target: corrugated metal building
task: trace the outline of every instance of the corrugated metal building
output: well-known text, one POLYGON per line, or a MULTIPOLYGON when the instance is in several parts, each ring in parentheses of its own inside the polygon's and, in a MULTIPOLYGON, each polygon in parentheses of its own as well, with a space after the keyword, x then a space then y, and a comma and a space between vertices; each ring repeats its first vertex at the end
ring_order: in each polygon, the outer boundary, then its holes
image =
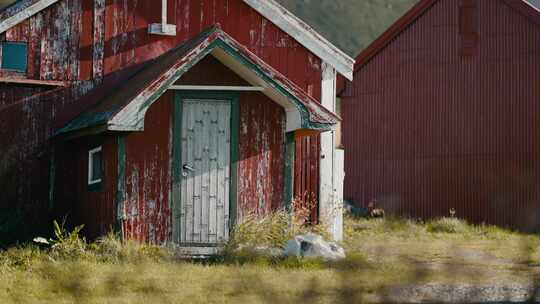
POLYGON ((313 212, 316 217, 328 202, 320 202, 326 180, 333 180, 333 171, 320 175, 327 162, 333 163, 334 147, 321 144, 340 119, 334 112, 336 72, 351 78, 354 61, 274 1, 242 0, 107 1, 103 0, 22 0, 0 11, 1 58, 0 75, 0 181, 1 189, 0 208, 11 214, 18 210, 30 216, 20 221, 38 224, 48 220, 47 214, 66 215, 74 224, 86 223, 85 233, 92 238, 117 227, 125 237, 158 244, 171 243, 203 247, 225 242, 232 225, 247 213, 263 214, 284 206, 294 198, 308 194, 319 203, 313 212), (331 156, 321 161, 321 152, 331 156))
POLYGON ((422 0, 358 57, 353 82, 347 83, 341 93, 346 157, 345 198, 365 207, 371 200, 391 214, 424 218, 447 216, 453 207, 458 216, 477 223, 485 222, 525 229, 540 229, 540 3, 536 1, 508 0, 422 0))

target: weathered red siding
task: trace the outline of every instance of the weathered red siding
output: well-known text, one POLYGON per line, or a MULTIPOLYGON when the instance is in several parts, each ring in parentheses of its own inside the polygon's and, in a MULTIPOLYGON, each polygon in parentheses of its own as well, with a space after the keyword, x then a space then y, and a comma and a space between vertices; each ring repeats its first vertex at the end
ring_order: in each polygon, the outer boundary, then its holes
POLYGON ((166 92, 149 110, 145 118, 145 127, 144 132, 130 133, 126 139, 126 189, 124 214, 126 219, 123 223, 123 231, 126 238, 158 244, 162 244, 169 239, 171 228, 171 211, 169 200, 171 181, 170 162, 172 113, 174 92, 166 92))
POLYGON ((476 54, 463 54, 459 25, 460 1, 440 0, 356 73, 354 83, 348 85, 343 95, 344 141, 346 152, 346 166, 345 197, 364 207, 373 198, 390 213, 424 218, 449 215, 449 208, 455 208, 458 216, 477 222, 487 222, 525 228, 539 228, 537 219, 540 214, 540 140, 540 28, 501 1, 477 0, 478 20, 478 38, 476 54))
POLYGON ((311 209, 311 221, 315 223, 318 219, 318 215, 319 181, 320 167, 319 169, 320 159, 320 140, 319 136, 309 136, 309 137, 296 138, 295 150, 294 185, 294 199, 296 204, 300 204, 305 208, 311 209))
POLYGON ((72 147, 77 147, 76 172, 76 178, 77 182, 76 186, 77 194, 76 201, 72 202, 73 206, 75 220, 73 222, 76 224, 85 224, 84 234, 92 238, 106 234, 114 229, 116 211, 114 207, 116 199, 117 179, 117 145, 116 136, 109 136, 87 139, 83 139, 73 143, 72 147), (102 146, 104 167, 103 181, 99 191, 90 191, 88 185, 88 151, 100 145, 102 146))
MULTIPOLYGON (((146 116, 144 132, 129 134, 126 139, 126 192, 124 213, 126 218, 123 222, 123 232, 127 238, 158 244, 163 244, 171 239, 171 208, 169 195, 171 183, 171 133, 174 92, 169 90, 150 109, 146 116)), ((240 126, 238 176, 238 212, 240 217, 250 213, 263 214, 280 207, 283 201, 284 169, 284 149, 285 113, 281 107, 260 93, 240 93, 240 126)), ((246 85, 246 83, 227 68, 211 57, 207 57, 185 75, 177 84, 190 85, 203 85, 211 83, 215 85, 246 85), (216 83, 211 79, 216 78, 216 83)))
POLYGON ((118 164, 116 136, 110 135, 82 138, 67 142, 59 143, 55 146, 54 157, 55 191, 50 194, 54 196, 55 205, 51 207, 56 220, 73 225, 84 224, 83 234, 92 239, 105 234, 113 230, 116 224, 115 219, 116 211, 114 207, 117 190, 117 168, 118 164), (98 189, 90 189, 88 185, 88 151, 102 145, 104 165, 103 181, 98 189))
MULTIPOLYGON (((17 92, 27 90, 20 86, 14 89, 1 89, 0 112, 0 123, 3 127, 0 139, 0 153, 2 160, 0 167, 0 184, 6 184, 10 187, 3 192, 0 205, 26 206, 26 210, 40 214, 42 209, 49 205, 49 174, 51 147, 49 140, 55 129, 61 126, 92 104, 92 100, 78 98, 99 83, 104 76, 130 67, 159 55, 200 33, 204 29, 219 22, 224 30, 319 101, 321 93, 321 60, 240 0, 183 0, 169 1, 169 19, 179 27, 177 37, 153 36, 147 34, 147 24, 160 22, 160 5, 154 1, 98 0, 62 0, 0 35, 1 40, 28 42, 29 49, 28 77, 32 79, 65 81, 73 87, 41 95, 19 96, 17 92)), ((155 240, 159 240, 164 232, 160 231, 155 234, 155 240)), ((52 89, 41 87, 34 90, 38 92, 52 89)), ((308 176, 315 176, 318 172, 304 172, 308 176)), ((316 140, 309 149, 318 149, 316 140)), ((278 197, 266 198, 274 204, 278 197)), ((0 76, 23 76, 1 73, 0 76)), ((140 162, 149 155, 140 155, 140 162)), ((319 166, 308 166, 317 171, 319 166)), ((312 158, 314 163, 318 161, 318 156, 312 158)), ((147 168, 141 164, 137 168, 147 168)))
POLYGON ((64 114, 61 110, 84 91, 85 86, 68 90, 52 90, 41 87, 29 87, 10 85, 2 85, 0 89, 2 93, 2 105, 0 113, 0 184, 2 191, 0 198, 0 208, 8 208, 14 212, 22 212, 26 215, 25 222, 20 224, 21 233, 25 233, 29 237, 35 235, 36 231, 43 231, 44 227, 51 227, 52 215, 58 215, 51 209, 55 209, 50 202, 50 198, 56 194, 49 191, 49 181, 51 162, 53 153, 49 142, 54 121, 64 114))
POLYGON ((260 93, 242 93, 240 99, 240 159, 238 167, 239 184, 238 195, 238 209, 240 218, 248 213, 262 215, 274 211, 282 206, 284 187, 285 152, 285 111, 278 105, 260 93))
POLYGON ((89 78, 91 68, 96 79, 111 73, 156 57, 198 34, 205 29, 217 23, 221 24, 223 30, 294 82, 315 98, 320 99, 321 60, 311 53, 292 38, 240 0, 211 0, 205 1, 183 0, 169 1, 169 17, 171 23, 177 24, 178 32, 176 37, 149 35, 147 29, 150 23, 161 22, 161 5, 153 1, 98 0, 91 1, 73 0, 63 0, 22 23, 8 30, 4 35, 7 41, 24 41, 29 43, 29 76, 44 80, 84 80, 89 78))

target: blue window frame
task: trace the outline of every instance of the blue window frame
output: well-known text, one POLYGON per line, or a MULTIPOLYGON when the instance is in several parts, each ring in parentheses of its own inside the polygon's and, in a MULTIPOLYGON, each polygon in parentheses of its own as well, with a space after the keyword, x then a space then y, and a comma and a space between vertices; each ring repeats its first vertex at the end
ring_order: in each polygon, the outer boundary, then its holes
POLYGON ((3 42, 0 44, 1 48, 1 55, 2 57, 0 69, 5 70, 20 72, 26 72, 27 68, 27 43, 11 42, 3 42))

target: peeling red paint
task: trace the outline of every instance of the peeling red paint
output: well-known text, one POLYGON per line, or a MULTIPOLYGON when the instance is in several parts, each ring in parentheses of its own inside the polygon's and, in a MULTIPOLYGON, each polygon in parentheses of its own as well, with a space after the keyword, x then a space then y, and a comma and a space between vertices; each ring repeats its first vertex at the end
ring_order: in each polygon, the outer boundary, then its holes
POLYGON ((317 222, 318 218, 318 208, 317 204, 319 196, 320 152, 320 136, 308 136, 296 139, 295 152, 294 183, 294 194, 293 192, 295 202, 301 206, 311 209, 311 218, 312 222, 317 222), (316 205, 312 205, 314 201, 316 205))
MULTIPOLYGON (((126 149, 126 174, 127 194, 125 201, 123 232, 125 237, 158 244, 163 244, 171 239, 171 211, 168 205, 171 181, 170 162, 171 113, 174 93, 169 92, 164 95, 150 108, 145 121, 145 131, 128 135, 126 149)), ((240 177, 238 188, 239 212, 240 217, 250 214, 266 214, 281 207, 283 196, 284 126, 285 113, 282 108, 260 93, 242 93, 240 99, 240 158, 238 166, 238 173, 240 177)), ((224 85, 244 85, 244 81, 214 59, 208 57, 194 67, 179 84, 203 85, 213 77, 224 85)))
POLYGON ((170 240, 171 228, 171 209, 169 203, 169 197, 171 181, 170 162, 170 135, 174 93, 169 91, 161 97, 159 101, 152 106, 147 114, 145 121, 145 132, 130 133, 126 139, 126 191, 124 209, 123 233, 126 238, 157 244, 163 244, 170 240))
POLYGON ((240 218, 248 214, 265 215, 281 207, 283 202, 284 170, 284 148, 285 113, 282 108, 260 93, 242 93, 240 100, 240 149, 238 202, 240 218))
MULTIPOLYGON (((0 71, 0 76, 14 76, 39 80, 66 81, 69 87, 58 90, 37 86, 19 85, 0 85, 0 184, 3 190, 0 206, 18 206, 33 214, 36 221, 49 225, 50 221, 39 215, 48 213, 49 199, 49 171, 52 146, 50 139, 55 129, 65 124, 93 104, 94 100, 79 98, 101 82, 104 77, 137 65, 156 57, 200 33, 204 29, 217 23, 239 43, 246 46, 245 54, 252 54, 260 58, 299 88, 297 94, 309 93, 310 101, 319 102, 321 95, 321 60, 240 0, 212 0, 204 1, 182 0, 169 1, 169 19, 178 26, 177 37, 152 36, 147 33, 147 25, 160 20, 160 6, 153 1, 99 0, 62 0, 0 35, 3 39, 28 42, 28 75, 12 75, 0 71)), ((154 210, 149 198, 163 189, 152 188, 139 179, 139 183, 131 183, 129 197, 136 205, 147 199, 144 205, 138 205, 138 217, 126 222, 125 230, 137 239, 159 243, 165 239, 169 228, 166 221, 160 227, 144 222, 147 215, 154 222, 166 217, 168 212, 160 199, 156 201, 154 210)), ((95 197, 96 202, 91 202, 91 194, 87 198, 61 193, 55 193, 55 203, 65 211, 74 207, 70 199, 82 202, 78 210, 89 214, 73 216, 88 222, 100 221, 87 225, 88 235, 98 235, 114 223, 114 198, 109 191, 114 191, 111 185, 106 195, 95 197), (93 203, 112 208, 106 212, 91 208, 93 203)), ((168 173, 153 166, 164 158, 153 159, 149 151, 139 151, 127 176, 133 181, 136 176, 166 179, 168 173)), ((277 155, 277 123, 268 126, 273 133, 267 142, 272 152, 266 172, 254 172, 260 176, 276 170, 276 165, 281 156, 277 155)), ((303 174, 313 177, 318 174, 318 156, 311 152, 318 150, 317 140, 310 142, 310 148, 298 150, 310 156, 312 163, 303 174)), ((81 162, 74 169, 59 168, 58 176, 83 178, 81 162), (77 174, 73 174, 61 170, 78 170, 77 174)), ((283 193, 278 190, 274 196, 264 198, 266 206, 275 206, 283 193)), ((277 185, 282 177, 276 176, 265 181, 277 185)), ((130 142, 139 140, 135 134, 133 139, 128 138, 128 158, 130 142)), ((84 189, 80 185, 76 195, 82 195, 84 189)), ((79 151, 73 147, 65 146, 68 151, 79 151)), ((69 153, 61 154, 67 162, 69 153)), ((257 190, 269 188, 268 183, 257 190)), ((262 143, 257 149, 264 150, 262 143)), ((280 116, 272 109, 273 115, 280 116)), ((162 134, 155 134, 161 139, 162 134)))

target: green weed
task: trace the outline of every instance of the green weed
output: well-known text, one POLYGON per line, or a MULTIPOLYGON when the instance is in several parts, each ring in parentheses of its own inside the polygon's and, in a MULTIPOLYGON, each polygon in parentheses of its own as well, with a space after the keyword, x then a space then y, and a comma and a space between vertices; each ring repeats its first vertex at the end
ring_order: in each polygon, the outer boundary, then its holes
POLYGON ((470 225, 466 221, 456 218, 448 218, 444 218, 436 219, 428 222, 426 225, 427 231, 434 233, 454 233, 463 234, 470 233, 472 230, 470 225))

